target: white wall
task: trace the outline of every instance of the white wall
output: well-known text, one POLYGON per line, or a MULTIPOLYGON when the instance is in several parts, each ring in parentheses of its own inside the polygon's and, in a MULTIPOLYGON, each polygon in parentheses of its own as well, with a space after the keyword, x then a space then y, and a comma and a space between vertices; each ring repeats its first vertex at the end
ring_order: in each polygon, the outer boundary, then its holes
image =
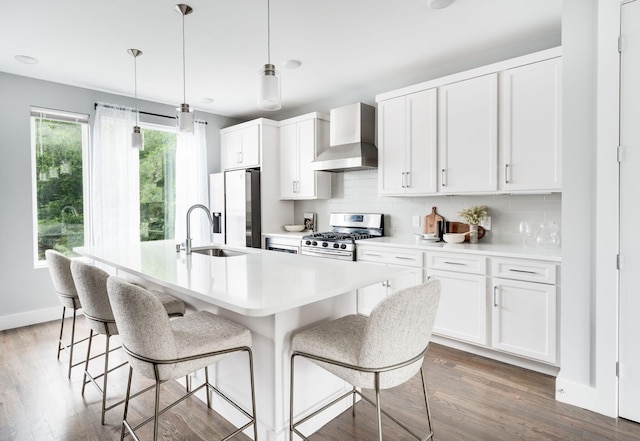
MULTIPOLYGON (((474 205, 487 205, 492 219, 492 229, 483 240, 520 241, 518 229, 520 220, 535 222, 546 222, 553 221, 561 226, 561 213, 562 195, 558 193, 542 195, 507 195, 471 196, 396 197, 378 197, 378 172, 373 170, 332 174, 332 196, 330 200, 310 201, 295 201, 295 223, 302 221, 304 212, 317 212, 317 231, 330 231, 328 215, 332 212, 380 212, 385 214, 385 236, 410 236, 414 233, 421 232, 421 228, 412 227, 412 219, 415 214, 422 218, 431 212, 432 207, 437 207, 437 212, 447 220, 465 222, 456 215, 462 208, 474 205)), ((562 240, 562 230, 560 236, 562 240)))
MULTIPOLYGON (((30 105, 94 115, 94 103, 100 101, 131 106, 135 103, 132 98, 119 96, 38 80, 7 74, 0 72, 0 158, 0 206, 2 210, 0 217, 0 232, 4 251, 0 255, 0 330, 58 318, 60 310, 47 268, 35 268, 33 263, 32 202, 30 130, 30 105)), ((225 117, 197 112, 196 117, 207 121, 208 165, 210 172, 220 171, 219 129, 238 122, 225 117)), ((176 112, 172 106, 141 101, 138 107, 145 111, 172 116, 176 112)))
POLYGON ((561 370, 556 383, 556 397, 560 400, 611 416, 617 416, 617 382, 615 372, 617 356, 617 273, 615 265, 617 250, 617 165, 615 152, 618 141, 617 38, 619 34, 619 0, 563 0, 564 128, 563 223, 574 228, 565 228, 563 245, 561 311, 561 370))

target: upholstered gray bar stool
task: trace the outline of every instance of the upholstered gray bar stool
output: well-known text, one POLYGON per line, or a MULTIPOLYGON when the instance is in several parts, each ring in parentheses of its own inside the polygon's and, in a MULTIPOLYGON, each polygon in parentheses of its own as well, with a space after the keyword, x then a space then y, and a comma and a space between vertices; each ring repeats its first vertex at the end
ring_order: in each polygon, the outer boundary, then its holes
POLYGON ((254 430, 254 440, 257 440, 256 411, 253 361, 250 330, 236 323, 205 311, 196 312, 187 316, 169 320, 160 301, 145 289, 127 282, 117 277, 111 276, 107 282, 107 289, 124 350, 128 356, 130 365, 129 380, 126 394, 121 436, 122 441, 126 430, 137 439, 134 431, 150 421, 154 422, 154 441, 158 438, 158 417, 164 412, 201 389, 206 388, 207 407, 211 408, 210 391, 215 392, 245 416, 250 421, 223 439, 230 439, 252 425, 254 430), (251 414, 209 382, 208 366, 235 352, 247 352, 249 365, 252 408, 251 414), (132 374, 134 370, 145 377, 155 380, 156 395, 153 415, 133 427, 127 419, 132 374), (202 368, 205 370, 205 382, 162 410, 159 407, 161 382, 179 378, 202 368))
POLYGON ((58 343, 57 358, 59 359, 61 350, 67 350, 69 354, 68 375, 70 379, 71 372, 71 368, 83 364, 84 360, 73 364, 73 352, 76 344, 86 341, 88 337, 75 341, 76 311, 82 307, 71 273, 70 268, 71 259, 54 250, 50 249, 45 251, 45 256, 54 287, 62 307, 62 315, 58 343), (66 308, 73 308, 73 314, 70 343, 63 342, 63 333, 66 308))
POLYGON ((355 417, 356 394, 377 408, 378 440, 382 440, 381 412, 420 441, 433 440, 433 431, 422 364, 427 351, 440 296, 440 281, 431 281, 424 284, 402 290, 386 298, 376 306, 369 316, 349 315, 298 333, 293 337, 292 344, 290 387, 290 441, 294 439, 294 433, 303 439, 308 440, 296 427, 345 398, 353 394, 352 412, 355 417), (297 357, 306 358, 352 385, 353 389, 320 409, 294 422, 294 363, 297 357), (429 432, 421 436, 383 409, 380 403, 380 390, 398 386, 413 377, 420 370, 429 432), (375 403, 364 395, 356 388, 368 388, 375 390, 375 403))
MULTIPOLYGON (((112 404, 108 407, 106 406, 108 379, 109 373, 125 365, 126 362, 109 369, 109 352, 119 348, 110 349, 110 338, 118 334, 118 330, 108 296, 106 285, 109 274, 105 271, 97 267, 81 261, 73 260, 71 264, 71 271, 78 295, 83 306, 83 312, 90 327, 90 332, 83 381, 82 394, 84 394, 86 384, 90 382, 94 384, 102 396, 101 424, 104 424, 106 411, 122 404, 124 399, 112 404), (94 335, 105 335, 105 351, 97 356, 104 356, 104 369, 102 373, 94 376, 89 373, 89 360, 95 358, 90 356, 93 339, 94 335), (102 388, 96 381, 102 376, 102 388)), ((170 295, 154 292, 169 316, 183 316, 186 309, 184 302, 170 295)))

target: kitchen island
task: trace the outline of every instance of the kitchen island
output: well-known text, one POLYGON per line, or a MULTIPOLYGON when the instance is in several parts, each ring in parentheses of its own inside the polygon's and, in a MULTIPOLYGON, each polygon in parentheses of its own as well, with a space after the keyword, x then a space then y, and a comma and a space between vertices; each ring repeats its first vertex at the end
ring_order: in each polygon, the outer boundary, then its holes
MULTIPOLYGON (((177 252, 174 240, 133 243, 129 247, 77 248, 76 252, 106 266, 107 271, 150 288, 163 290, 183 299, 190 310, 207 310, 243 324, 252 331, 256 387, 258 431, 261 440, 283 441, 288 438, 289 359, 291 332, 317 323, 357 312, 355 290, 397 277, 406 269, 296 255, 249 248, 236 249, 222 248, 240 253, 229 257, 213 257, 195 252, 189 255, 182 251, 177 252)), ((347 384, 314 365, 301 363, 296 370, 296 380, 300 394, 296 396, 296 413, 303 413, 321 406, 350 388, 347 384)), ((244 359, 239 355, 225 358, 215 366, 215 384, 237 401, 250 409, 248 370, 244 359)), ((312 433, 350 405, 349 399, 332 413, 327 411, 302 428, 307 433, 312 433)), ((213 407, 235 425, 245 421, 224 403, 213 401, 213 407)))

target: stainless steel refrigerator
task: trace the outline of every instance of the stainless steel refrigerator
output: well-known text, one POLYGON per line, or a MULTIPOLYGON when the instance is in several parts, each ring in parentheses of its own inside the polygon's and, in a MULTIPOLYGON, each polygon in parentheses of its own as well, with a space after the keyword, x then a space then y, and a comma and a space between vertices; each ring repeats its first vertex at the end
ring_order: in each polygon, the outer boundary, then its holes
POLYGON ((224 175, 225 199, 224 222, 226 227, 226 244, 234 246, 243 246, 257 248, 261 248, 260 171, 256 169, 240 169, 242 170, 226 171, 224 175))

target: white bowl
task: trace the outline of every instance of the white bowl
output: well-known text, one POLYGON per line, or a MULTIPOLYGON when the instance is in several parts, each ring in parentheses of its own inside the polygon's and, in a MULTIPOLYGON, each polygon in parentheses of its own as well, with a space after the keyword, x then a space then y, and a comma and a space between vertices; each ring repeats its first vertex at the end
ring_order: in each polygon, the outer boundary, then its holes
POLYGON ((431 240, 435 239, 435 234, 433 233, 423 233, 422 236, 422 238, 427 240, 431 240))
POLYGON ((448 243, 460 243, 464 242, 466 234, 467 233, 445 233, 443 236, 443 240, 448 243))
POLYGON ((306 226, 302 225, 284 225, 285 230, 289 232, 300 232, 304 230, 306 226))

